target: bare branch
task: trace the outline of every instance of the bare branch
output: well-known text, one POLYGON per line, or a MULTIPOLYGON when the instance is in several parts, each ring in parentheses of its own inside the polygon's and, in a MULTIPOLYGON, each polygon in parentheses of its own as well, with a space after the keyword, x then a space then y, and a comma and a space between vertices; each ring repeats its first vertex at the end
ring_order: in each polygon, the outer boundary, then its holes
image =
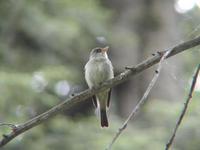
POLYGON ((192 83, 190 89, 188 96, 183 108, 181 113, 177 121, 175 128, 171 137, 166 145, 166 146, 165 150, 168 150, 171 146, 173 142, 176 135, 176 133, 182 121, 188 107, 188 105, 192 98, 192 96, 195 86, 197 79, 200 69, 200 64, 199 64, 197 69, 193 77, 192 83))
MULTIPOLYGON (((136 114, 144 103, 147 101, 147 98, 151 90, 155 84, 160 74, 161 68, 162 68, 162 64, 164 60, 172 51, 173 50, 168 50, 170 51, 166 51, 160 60, 157 70, 156 70, 152 80, 151 81, 148 86, 145 92, 142 97, 137 104, 133 109, 131 113, 130 113, 128 117, 123 124, 119 129, 113 138, 111 142, 106 149, 106 150, 110 150, 112 147, 112 146, 120 135, 126 128, 131 118, 135 117, 136 114)), ((128 68, 126 69, 130 69, 132 68, 128 68)))
POLYGON ((9 123, 0 123, 0 126, 7 126, 11 128, 12 128, 12 129, 17 127, 17 125, 9 123))
MULTIPOLYGON (((159 62, 162 56, 166 51, 161 51, 163 52, 157 53, 155 55, 148 58, 139 64, 131 68, 135 68, 130 70, 126 70, 118 75, 114 78, 103 83, 102 85, 95 89, 88 89, 79 93, 78 93, 74 96, 67 99, 61 103, 53 107, 52 108, 28 121, 17 126, 15 132, 12 132, 5 137, 5 136, 1 139, 0 143, 0 147, 4 146, 6 144, 12 140, 14 138, 28 130, 38 125, 62 111, 62 110, 67 109, 75 105, 80 102, 84 101, 90 97, 108 88, 114 87, 115 86, 129 79, 130 77, 135 75, 147 69, 155 64, 159 62)), ((200 36, 194 39, 183 43, 176 46, 171 49, 172 51, 168 57, 175 55, 188 49, 194 47, 198 45, 200 45, 200 36)))

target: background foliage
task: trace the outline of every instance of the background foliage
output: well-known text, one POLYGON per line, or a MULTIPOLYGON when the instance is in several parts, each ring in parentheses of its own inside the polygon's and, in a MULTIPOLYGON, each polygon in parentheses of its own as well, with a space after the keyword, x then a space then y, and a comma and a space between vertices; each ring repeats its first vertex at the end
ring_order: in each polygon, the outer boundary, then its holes
MULTIPOLYGON (((135 19, 131 18, 132 12, 128 11, 128 15, 123 14, 123 11, 132 9, 126 1, 121 6, 119 1, 112 1, 108 2, 103 0, 78 0, 74 1, 68 0, 0 0, 0 98, 0 122, 17 123, 23 122, 43 112, 73 94, 87 88, 84 79, 84 65, 88 59, 89 51, 92 47, 110 45, 114 48, 117 47, 115 52, 111 51, 110 56, 112 58, 116 73, 123 69, 116 61, 127 60, 120 52, 127 49, 132 49, 136 43, 140 43, 140 34, 131 29, 135 28, 139 30, 138 25, 132 26, 127 26, 125 22, 130 23, 138 20, 142 25, 142 30, 146 32, 153 32, 159 25, 159 17, 149 24, 155 26, 151 31, 147 30, 150 19, 145 22, 141 21, 139 18, 135 19), (124 45, 123 50, 118 50, 120 45, 124 45), (121 16, 121 20, 117 21, 118 16, 121 16), (121 55, 121 59, 117 58, 121 55)), ((99 123, 94 114, 92 105, 90 101, 81 104, 67 111, 65 111, 51 120, 21 135, 2 149, 9 150, 35 149, 50 150, 62 149, 77 150, 77 149, 84 150, 93 149, 100 150, 104 149, 120 126, 125 118, 123 111, 127 109, 126 106, 120 104, 123 99, 125 104, 126 96, 122 99, 117 98, 117 90, 125 93, 124 87, 117 87, 113 95, 114 99, 109 117, 111 127, 104 130, 99 127, 99 123)), ((180 111, 183 105, 183 100, 177 100, 175 96, 173 100, 164 100, 156 98, 152 96, 150 101, 140 113, 132 124, 131 123, 112 149, 119 150, 141 149, 156 150, 163 149, 173 128, 180 111)), ((188 112, 175 141, 174 150, 198 150, 200 146, 200 131, 198 127, 200 126, 199 118, 200 114, 199 109, 200 104, 199 99, 200 93, 196 91, 188 112)), ((182 97, 185 97, 189 86, 188 81, 192 75, 194 68, 199 61, 199 52, 193 51, 181 56, 184 58, 181 65, 174 68, 182 71, 177 74, 175 72, 175 83, 182 83, 179 87, 183 90, 182 97)), ((198 24, 199 26, 199 8, 196 7, 186 14, 178 14, 180 31, 176 31, 181 35, 181 39, 189 39, 199 34, 198 24)), ((0 127, 0 135, 10 132, 9 127, 0 127)), ((132 53, 138 57, 141 52, 129 51, 128 55, 132 53)), ((134 88, 139 88, 139 84, 134 88)), ((169 85, 160 85, 166 87, 169 85)))

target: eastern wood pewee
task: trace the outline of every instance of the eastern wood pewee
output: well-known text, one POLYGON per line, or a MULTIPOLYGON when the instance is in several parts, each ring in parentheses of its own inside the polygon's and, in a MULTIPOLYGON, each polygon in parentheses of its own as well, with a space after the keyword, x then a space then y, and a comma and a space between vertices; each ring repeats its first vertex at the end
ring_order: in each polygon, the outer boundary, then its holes
MULTIPOLYGON (((89 88, 94 88, 98 86, 105 81, 114 77, 113 68, 112 64, 107 55, 107 50, 108 52, 109 47, 104 47, 106 48, 94 48, 90 53, 90 55, 89 60, 85 66, 85 78, 89 88)), ((107 110, 110 104, 111 89, 108 89, 104 91, 99 93, 100 94, 95 95, 92 97, 93 103, 95 107, 100 113, 101 127, 108 127, 107 110)))

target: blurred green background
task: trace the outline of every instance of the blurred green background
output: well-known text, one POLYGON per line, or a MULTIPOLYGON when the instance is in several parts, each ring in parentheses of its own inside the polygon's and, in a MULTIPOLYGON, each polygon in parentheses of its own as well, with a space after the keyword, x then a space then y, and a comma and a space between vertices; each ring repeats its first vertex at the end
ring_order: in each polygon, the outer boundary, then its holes
MULTIPOLYGON (((0 122, 4 122, 18 124, 26 121, 56 105, 71 95, 87 88, 84 78, 84 66, 87 61, 91 49, 98 46, 102 47, 107 45, 110 47, 109 56, 112 61, 116 74, 124 70, 125 66, 135 65, 157 51, 167 49, 183 41, 191 39, 200 34, 200 0, 178 0, 174 1, 152 0, 89 0, 85 1, 81 0, 0 0, 0 122)), ((105 148, 144 92, 153 75, 154 67, 146 71, 113 89, 111 107, 109 114, 110 127, 106 129, 101 129, 90 99, 68 110, 62 112, 57 116, 19 136, 4 147, 3 150, 22 150, 26 149, 33 150, 37 149, 42 150, 101 150, 105 148)), ((193 73, 199 62, 200 52, 198 47, 171 58, 165 62, 163 71, 155 87, 151 93, 148 102, 122 134, 114 145, 113 150, 159 150, 163 149, 170 136, 186 99, 193 73)), ((173 145, 173 150, 199 150, 200 144, 200 100, 200 82, 199 80, 194 96, 173 145)), ((8 127, 0 126, 0 135, 11 132, 8 127)))

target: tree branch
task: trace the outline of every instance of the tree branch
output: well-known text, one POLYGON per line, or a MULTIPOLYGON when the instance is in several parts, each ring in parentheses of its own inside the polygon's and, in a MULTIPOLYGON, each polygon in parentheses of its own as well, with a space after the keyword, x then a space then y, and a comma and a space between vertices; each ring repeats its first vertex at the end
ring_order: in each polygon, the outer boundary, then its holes
MULTIPOLYGON (((145 70, 150 67, 159 62, 162 56, 166 51, 162 51, 158 53, 157 53, 153 56, 148 58, 139 64, 134 67, 131 68, 133 69, 126 70, 118 75, 114 78, 103 83, 102 85, 95 89, 88 89, 79 93, 72 97, 67 99, 61 103, 57 105, 43 113, 31 119, 24 123, 18 125, 15 131, 14 131, 7 135, 2 138, 0 142, 0 147, 4 146, 6 144, 12 140, 14 138, 26 131, 38 125, 62 111, 63 109, 67 109, 71 107, 80 102, 84 101, 90 97, 108 88, 114 87, 115 86, 123 82, 133 76, 145 70)), ((172 51, 168 57, 175 55, 190 48, 200 45, 200 36, 192 40, 179 44, 171 49, 172 51)))
POLYGON ((11 128, 13 128, 11 129, 18 127, 14 124, 8 123, 0 123, 0 126, 7 126, 11 128))
POLYGON ((165 150, 168 150, 171 146, 173 142, 176 135, 176 133, 182 121, 188 107, 188 105, 191 100, 195 86, 197 79, 200 69, 200 64, 199 64, 195 73, 193 77, 192 83, 190 89, 187 99, 185 103, 182 111, 179 118, 178 118, 175 128, 171 137, 166 145, 166 146, 165 150))
MULTIPOLYGON (((131 118, 135 117, 136 114, 144 103, 147 101, 147 98, 151 90, 154 86, 160 74, 161 68, 162 68, 162 64, 164 60, 172 51, 173 50, 168 50, 170 51, 166 51, 160 60, 157 70, 156 70, 154 75, 145 92, 142 97, 137 104, 132 110, 132 111, 129 115, 128 117, 123 124, 119 129, 108 146, 106 149, 106 150, 110 150, 117 139, 126 128, 128 124, 128 123, 131 119, 131 118)), ((126 69, 130 69, 132 68, 128 68, 126 69)))

